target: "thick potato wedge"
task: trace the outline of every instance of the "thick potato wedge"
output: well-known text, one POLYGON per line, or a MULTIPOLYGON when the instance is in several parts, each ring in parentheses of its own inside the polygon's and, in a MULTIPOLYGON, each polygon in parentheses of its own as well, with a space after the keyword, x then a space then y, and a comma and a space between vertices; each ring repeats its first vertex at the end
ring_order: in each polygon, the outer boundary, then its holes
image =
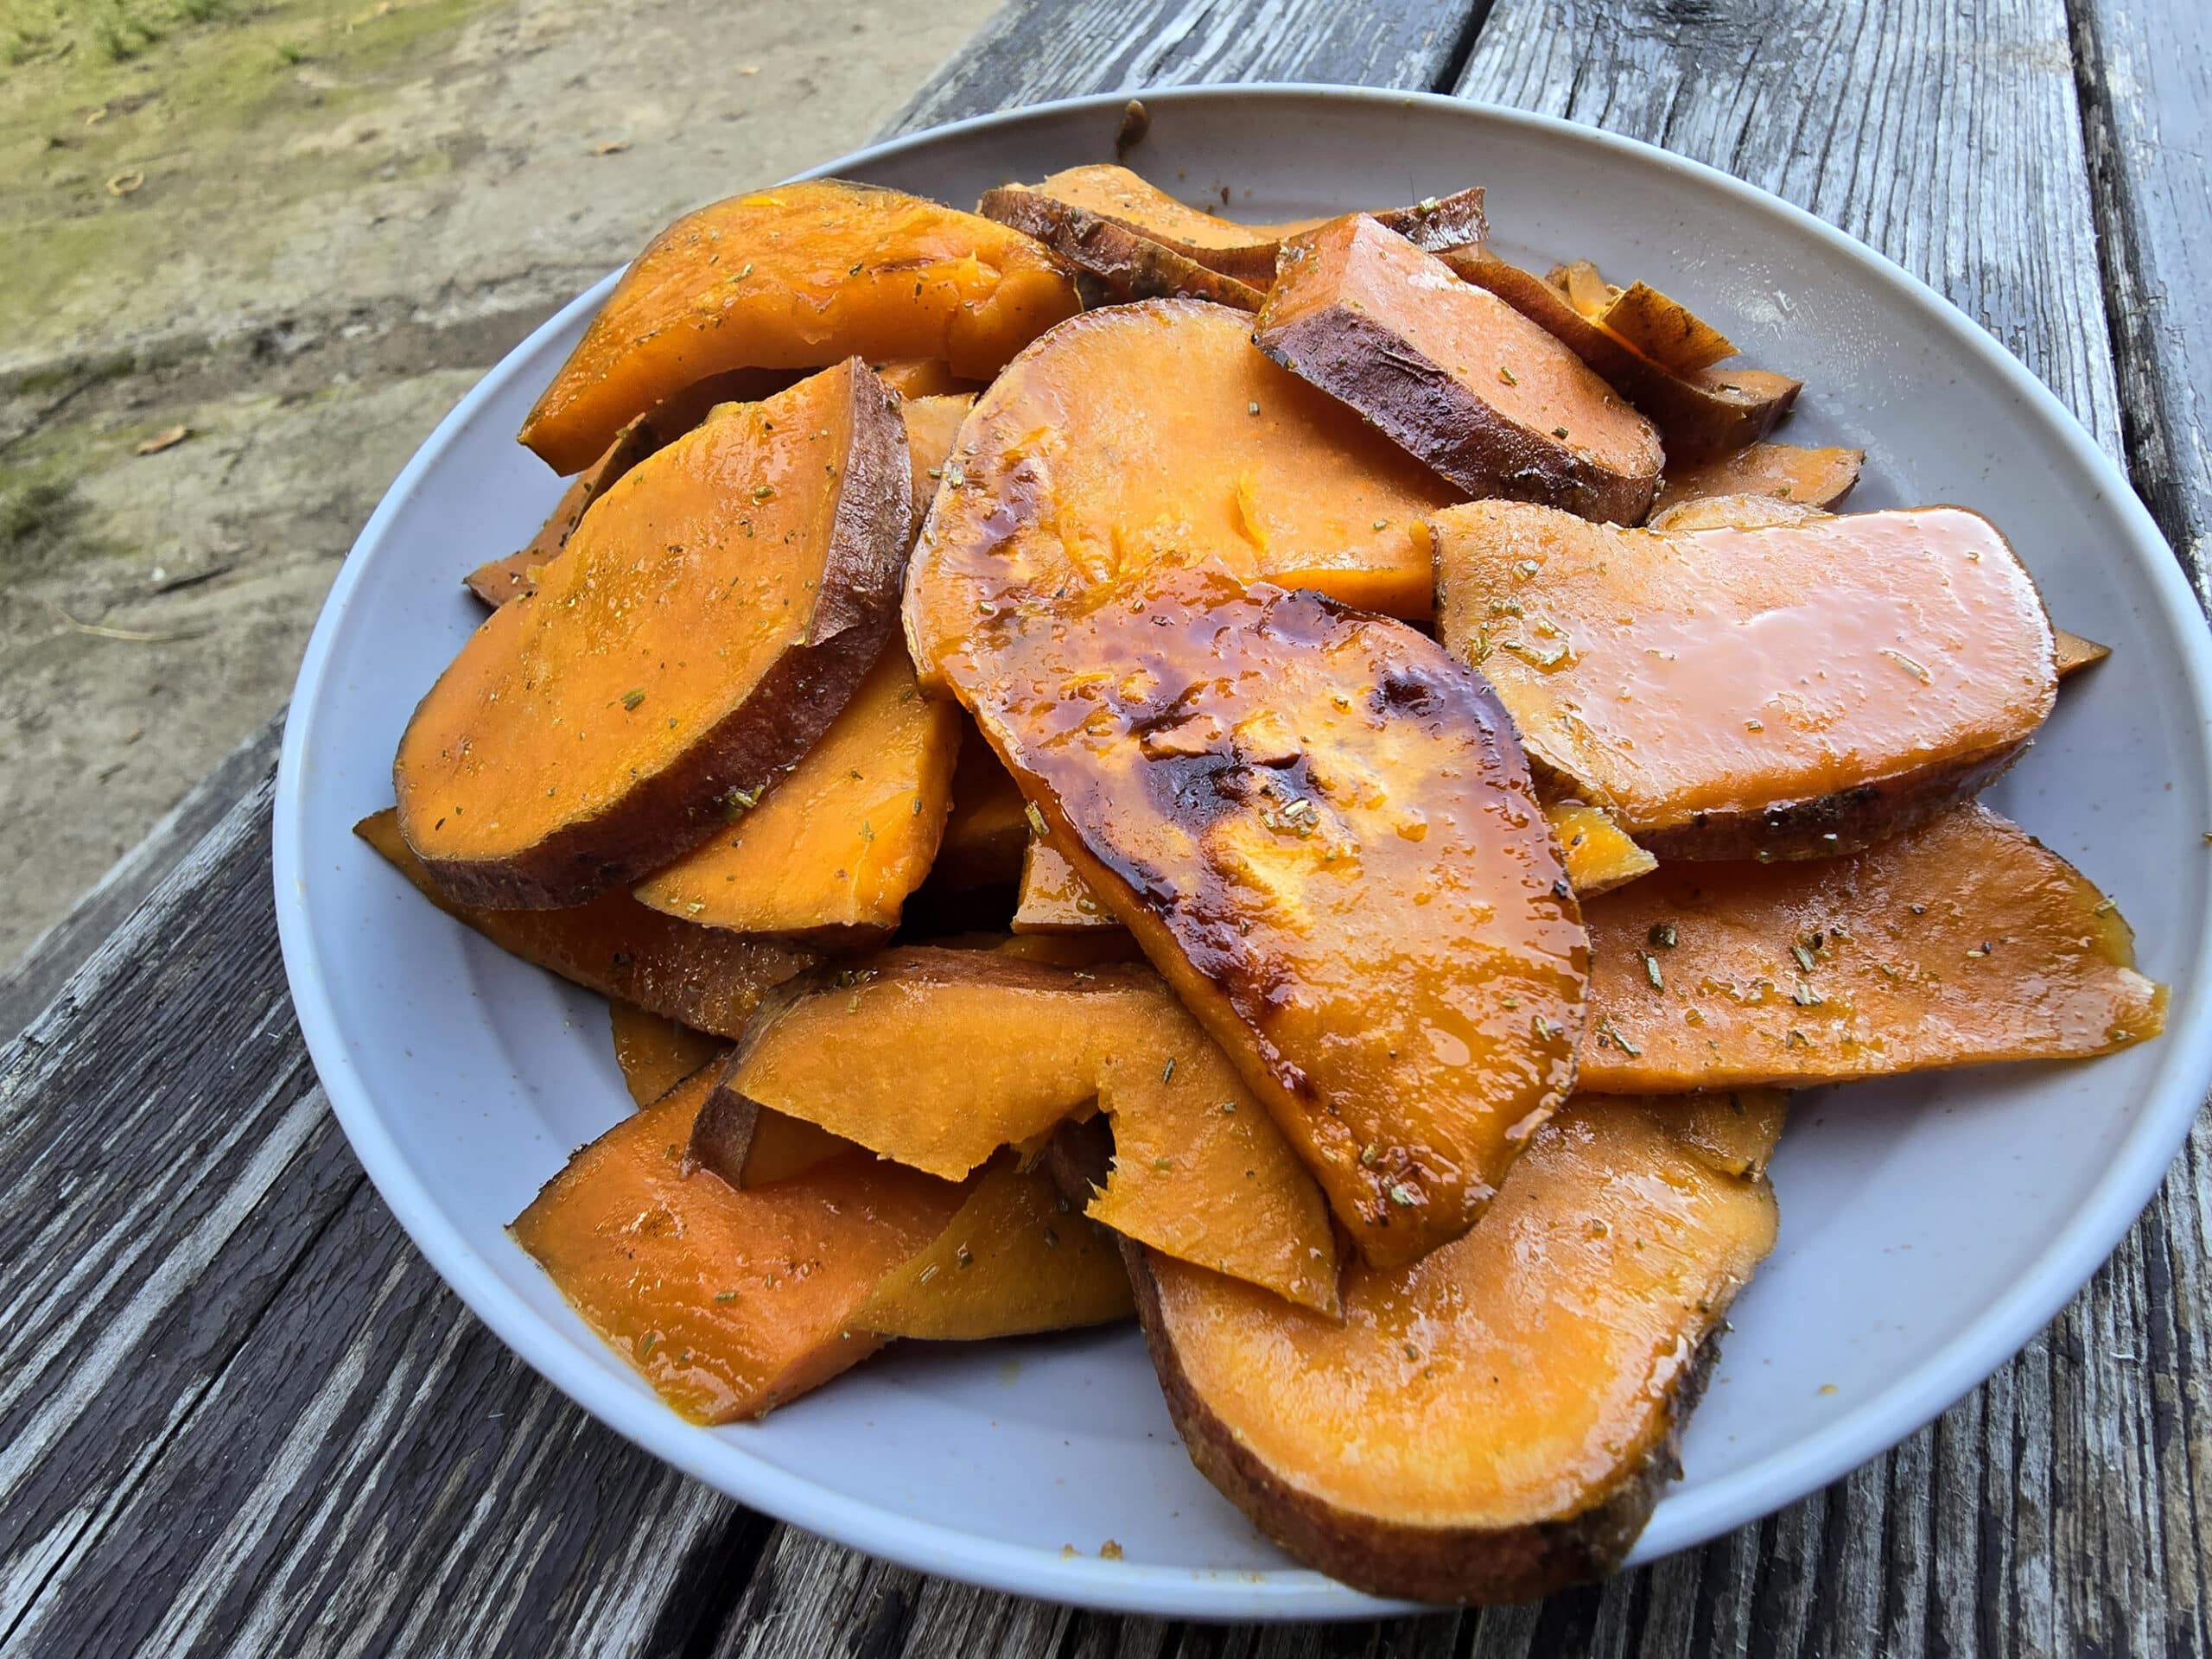
POLYGON ((2110 647, 2063 630, 2055 630, 2056 671, 2061 678, 2069 677, 2109 657, 2112 653, 2110 647))
POLYGON ((817 369, 855 355, 873 360, 922 358, 944 362, 952 376, 987 380, 1024 346, 1078 308, 1072 278, 1054 257, 1029 238, 989 220, 891 190, 836 181, 810 181, 738 195, 687 215, 660 232, 633 263, 524 423, 520 440, 564 475, 589 465, 626 421, 710 374, 744 368, 817 369))
POLYGON ((1054 848, 1122 922, 1259 1095, 1372 1262, 1412 1260, 1471 1225, 1526 1138, 1568 1091, 1581 1020, 1585 944, 1562 863, 1501 709, 1480 679, 1420 633, 1310 594, 1242 586, 1218 569, 1154 572, 1057 613, 983 619, 968 640, 960 692, 1046 823, 1054 848))
POLYGON ((1035 1142, 1093 1099, 1142 1157, 1119 1170, 1093 1212, 1154 1247, 1193 1258, 1312 1306, 1333 1306, 1337 1261, 1326 1208, 1317 1188, 1225 1058, 1148 969, 1129 966, 1067 970, 994 951, 912 948, 887 952, 777 1000, 730 1060, 692 1139, 693 1157, 720 1173, 744 1168, 739 1139, 760 1122, 760 1109, 808 1121, 885 1157, 946 1177, 965 1176, 1005 1146, 1035 1142))
POLYGON ((611 1129, 578 1154, 512 1224, 515 1240, 542 1265, 573 1308, 683 1417, 709 1425, 757 1416, 819 1385, 875 1351, 880 1339, 852 1320, 886 1276, 942 1233, 963 1205, 963 1186, 854 1154, 775 1186, 741 1193, 681 1156, 712 1074, 702 1074, 611 1129))
POLYGON ((746 932, 813 936, 826 929, 861 929, 881 938, 898 925, 905 901, 930 872, 950 802, 963 719, 957 707, 922 698, 903 644, 894 637, 823 736, 733 823, 637 887, 636 897, 651 908, 701 925, 746 932))
POLYGON ((1678 505, 1710 497, 1764 496, 1813 508, 1833 510, 1858 481, 1865 461, 1865 451, 1848 448, 1807 448, 1764 442, 1669 470, 1653 507, 1653 518, 1678 505))
POLYGON ((911 524, 907 454, 895 397, 853 359, 760 404, 731 405, 634 468, 587 514, 563 556, 542 569, 535 592, 493 613, 416 708, 393 770, 403 834, 440 887, 459 901, 499 906, 562 907, 639 879, 692 848, 816 742, 880 654, 891 626, 911 524))
POLYGON ((1564 344, 1653 423, 1662 435, 1669 461, 1678 463, 1744 448, 1766 435, 1792 409, 1802 384, 1786 376, 1745 367, 1707 368, 1686 375, 1671 372, 1582 315, 1557 287, 1474 245, 1439 251, 1439 256, 1462 279, 1489 290, 1564 344))
POLYGON ((1580 803, 1560 803, 1545 806, 1545 816, 1560 845, 1567 877, 1580 899, 1586 899, 1648 874, 1658 866, 1656 859, 1623 831, 1612 816, 1603 810, 1580 803))
POLYGON ((1367 1592, 1441 1602, 1529 1601, 1618 1567, 1677 1469, 1675 1440, 1713 1362, 1729 1303, 1775 1242, 1777 1206, 1762 1172, 1783 1118, 1781 1096, 1743 1096, 1742 1125, 1720 1148, 1756 1154, 1732 1174, 1688 1103, 1580 1096, 1535 1135, 1480 1227, 1412 1265, 1385 1271, 1355 1262, 1346 1268, 1340 1322, 1289 1306, 1237 1282, 1141 1249, 1128 1250, 1140 1315, 1173 1416, 1198 1467, 1260 1528, 1303 1562, 1367 1592))
POLYGON ((1950 506, 1825 518, 1761 529, 1664 533, 1589 525, 1566 514, 1509 502, 1479 502, 1433 517, 1441 638, 1483 671, 1506 705, 1531 759, 1618 817, 1625 830, 1659 858, 1804 857, 1843 854, 1929 818, 1977 791, 2011 764, 2051 709, 2056 683, 2052 634, 2033 583, 1999 531, 1979 515, 1950 506))
POLYGON ((644 1107, 727 1052, 728 1041, 619 1001, 609 1000, 612 1046, 627 1090, 635 1104, 644 1107))
POLYGON ((1002 1157, 978 1177, 961 1209, 936 1240, 892 1272, 853 1315, 854 1327, 882 1336, 937 1340, 982 1340, 1104 1324, 1131 1317, 1134 1309, 1128 1276, 1112 1233, 1078 1213, 1048 1177, 1002 1157))
POLYGON ((1047 838, 1033 837, 1025 850, 1017 906, 1011 925, 1015 933, 1067 934, 1118 928, 1122 925, 1047 838))
POLYGON ((582 906, 551 911, 492 910, 455 903, 432 880, 399 834, 396 812, 389 809, 360 821, 354 831, 435 905, 519 958, 602 995, 701 1032, 737 1038, 768 990, 817 964, 823 953, 785 940, 751 938, 693 925, 652 912, 623 892, 610 893, 582 906))
POLYGON ((1269 358, 1343 402, 1406 450, 1471 496, 1540 502, 1597 521, 1638 523, 1649 509, 1664 458, 1656 430, 1565 346, 1487 290, 1459 280, 1446 264, 1361 214, 1335 220, 1285 245, 1277 279, 1260 315, 1253 340, 1269 358))
POLYGON ((1152 298, 1191 298, 1256 313, 1265 299, 1264 290, 1212 269, 1121 222, 1027 188, 1010 185, 988 192, 978 203, 978 213, 1036 238, 1096 283, 1100 301, 1110 303, 1152 298))
POLYGON ((1061 327, 1020 357, 976 403, 923 531, 907 592, 905 626, 925 688, 940 689, 982 619, 1135 574, 1157 562, 1213 556, 1240 576, 1317 589, 1365 608, 1426 619, 1433 605, 1433 573, 1413 527, 1423 514, 1459 498, 1455 491, 1335 401, 1271 363, 1251 346, 1248 315, 1187 301, 1152 301, 1096 310, 1061 327))
POLYGON ((2110 1052, 2158 1034, 2164 1027, 2166 990, 2134 970, 2132 934, 2117 912, 2077 870, 1986 807, 1969 804, 1849 858, 1776 864, 1670 864, 1586 907, 1592 955, 1590 1033, 1581 1052, 1581 1083, 1592 1090, 1657 1093, 1772 1084, 1799 1086, 1994 1061, 2078 1058, 2110 1052))

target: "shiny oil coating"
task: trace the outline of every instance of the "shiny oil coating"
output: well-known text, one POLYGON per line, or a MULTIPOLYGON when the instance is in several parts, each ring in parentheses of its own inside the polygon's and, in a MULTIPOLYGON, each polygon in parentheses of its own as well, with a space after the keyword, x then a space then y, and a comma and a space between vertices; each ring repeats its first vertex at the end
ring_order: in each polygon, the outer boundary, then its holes
POLYGON ((1066 933, 1119 927, 1121 924, 1047 838, 1033 838, 1025 851, 1012 928, 1015 933, 1066 933))
POLYGON ((2155 1036, 2163 1027, 2166 990, 2133 970, 2133 938, 2122 918, 2080 873, 1993 811, 1971 804, 1852 857, 1783 863, 1671 863, 1585 907, 1592 944, 1591 1024, 1580 1058, 1583 1084, 1605 1091, 1666 1091, 1769 1084, 1799 1085, 1992 1061, 2086 1057, 2155 1036))
POLYGON ((858 355, 873 361, 918 357, 944 361, 954 376, 987 379, 1031 340, 1078 308, 1072 278, 1039 244, 995 222, 900 193, 836 181, 812 181, 732 197, 682 218, 658 234, 633 263, 524 423, 521 440, 563 474, 588 466, 626 421, 705 377, 742 367, 811 368, 858 355))
POLYGON ((1581 1014, 1586 947, 1571 889, 1501 712, 1479 681, 1419 633, 1310 595, 1243 587, 1219 569, 1161 571, 1077 607, 1003 614, 978 629, 973 660, 989 668, 962 694, 1047 819, 1058 847, 1126 925, 1262 1098, 1371 1261, 1409 1260, 1471 1226, 1526 1138, 1571 1087, 1581 1014))
POLYGON ((512 1231, 583 1319, 677 1410, 695 1422, 718 1423, 760 1414, 828 1380, 874 1350, 867 1332, 846 1333, 853 1314, 887 1274, 938 1235, 960 1207, 962 1188, 897 1166, 852 1154, 778 1186, 741 1193, 709 1172, 691 1169, 681 1154, 712 1077, 709 1073, 620 1123, 575 1156, 518 1218, 512 1231))
MULTIPOLYGON (((1244 1286, 1173 1262, 1155 1262, 1161 1332, 1197 1402, 1274 1481, 1348 1523, 1370 1519, 1395 1528, 1495 1531, 1566 1521, 1599 1505, 1639 1476, 1671 1424, 1670 1395, 1733 1294, 1773 1245, 1775 1199, 1760 1175, 1724 1173, 1707 1150, 1680 1134, 1678 1103, 1579 1096, 1535 1135, 1480 1227, 1411 1265, 1385 1271, 1354 1262, 1344 1273, 1342 1323, 1282 1305, 1244 1286)), ((1765 1094, 1743 1101, 1747 1137, 1770 1149, 1783 1124, 1782 1097, 1765 1094)))
POLYGON ((1539 508, 1484 501, 1435 518, 1442 638, 1496 685, 1530 753, 1618 814, 1631 836, 1692 824, 1701 815, 1738 816, 1967 766, 2015 750, 2050 712, 2056 686, 2051 631, 2033 584, 1993 525, 1965 509, 1939 507, 1819 518, 1770 528, 1667 535, 1594 526, 1539 508))
POLYGON ((1544 814, 1560 845, 1567 876, 1580 898, 1586 899, 1649 873, 1658 863, 1655 857, 1629 837, 1605 810, 1578 803, 1560 803, 1546 806, 1544 814))

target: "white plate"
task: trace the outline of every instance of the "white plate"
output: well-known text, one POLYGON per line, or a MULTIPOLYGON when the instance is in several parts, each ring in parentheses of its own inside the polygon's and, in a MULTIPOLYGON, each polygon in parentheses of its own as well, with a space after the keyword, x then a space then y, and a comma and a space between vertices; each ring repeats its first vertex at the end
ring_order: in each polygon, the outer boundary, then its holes
MULTIPOLYGON (((2164 1039, 2089 1065, 1998 1068, 1804 1097, 1774 1166, 1783 1216, 1779 1249, 1739 1303, 1714 1382, 1686 1439, 1684 1480, 1662 1501, 1633 1559, 1643 1561, 1726 1532, 1832 1480, 1928 1421, 2037 1333, 2102 1261, 2154 1189, 2208 1085, 2208 722, 2212 650, 2174 559, 2122 476, 2048 391, 1961 313, 1888 262, 1793 207, 1714 172, 1637 144, 1554 121, 1418 96, 1286 87, 1184 90, 1147 97, 1154 121, 1136 162, 1186 198, 1228 185, 1236 213, 1262 219, 1406 201, 1481 181, 1509 257, 1592 256, 1605 270, 1649 276, 1808 389, 1789 438, 1865 446, 1871 461, 1854 507, 1958 501, 1986 512, 2008 531, 2063 625, 2113 645, 2115 658, 2065 690, 2045 733, 1991 798, 2115 895, 2137 927, 2142 966, 2175 988, 2164 1039)), ((459 585, 467 569, 526 539, 560 489, 512 434, 612 283, 611 277, 538 329, 462 401, 402 473, 352 550, 308 647, 285 735, 275 813, 274 866, 284 955, 304 1035, 339 1117, 385 1199, 446 1281, 520 1356, 603 1421, 680 1468, 779 1517, 918 1568, 1029 1595, 1166 1616, 1302 1618, 1373 1614, 1383 1606, 1286 1561, 1192 1471, 1172 1429, 1135 1332, 889 1353, 761 1423, 709 1431, 684 1424, 594 1339, 502 1229, 568 1155, 626 1111, 601 1001, 512 960, 429 907, 349 833, 353 820, 391 802, 390 760, 407 715, 480 617, 459 585)), ((966 204, 988 187, 1111 154, 1118 96, 991 116, 867 150, 823 168, 966 204)))

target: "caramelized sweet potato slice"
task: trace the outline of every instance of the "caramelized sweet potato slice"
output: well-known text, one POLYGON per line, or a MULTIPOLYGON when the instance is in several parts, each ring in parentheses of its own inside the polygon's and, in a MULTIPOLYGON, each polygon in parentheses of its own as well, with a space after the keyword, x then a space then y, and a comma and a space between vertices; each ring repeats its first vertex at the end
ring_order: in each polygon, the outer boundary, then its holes
POLYGON ((686 1419, 709 1425, 761 1414, 825 1382, 874 1351, 880 1342, 852 1319, 887 1275, 943 1231, 962 1205, 962 1186, 854 1154, 776 1186, 741 1193, 680 1155, 712 1077, 705 1073, 613 1128, 576 1155, 512 1224, 515 1240, 540 1263, 575 1311, 686 1419))
POLYGON ((1573 783, 1580 797, 1613 811, 1629 833, 1661 859, 1824 856, 1849 851, 1929 817, 1980 789, 2012 761, 2050 710, 2056 684, 2051 632, 2033 583, 1995 527, 1974 513, 1950 506, 1817 518, 1763 529, 1665 533, 1589 525, 1562 513, 1505 502, 1478 502, 1434 517, 1441 638, 1483 671, 1507 707, 1532 760, 1573 783))
POLYGON ((884 360, 873 365, 880 379, 910 402, 943 396, 971 396, 980 389, 981 383, 954 374, 949 364, 940 359, 904 358, 884 360))
POLYGON ((1335 220, 1285 246, 1279 274, 1252 338, 1268 356, 1336 397, 1470 496, 1539 502, 1598 521, 1638 523, 1649 510, 1664 459, 1656 430, 1567 347, 1487 290, 1460 281, 1445 264, 1361 214, 1335 220))
POLYGON ((1724 334, 1669 297, 1638 280, 1625 289, 1606 283, 1591 261, 1577 261, 1548 272, 1548 278, 1588 321, 1625 342, 1645 358, 1678 374, 1690 374, 1738 354, 1738 348, 1724 334))
POLYGON ((1162 560, 1214 556, 1240 576, 1317 589, 1366 608, 1425 619, 1433 608, 1433 570, 1412 526, 1458 493, 1332 399, 1271 363, 1251 346, 1248 315, 1192 301, 1153 301, 1097 310, 1062 326, 1021 356, 976 403, 918 545, 905 614, 910 645, 926 688, 939 688, 979 622, 998 609, 1039 601, 1135 573, 1162 560))
POLYGON ((695 1126, 689 1155, 734 1186, 748 1190, 788 1179, 857 1147, 857 1144, 805 1120, 779 1113, 735 1096, 716 1095, 710 1109, 702 1112, 695 1126))
POLYGON ((1971 804, 1848 858, 1777 864, 1672 864, 1587 906, 1592 945, 1591 1034, 1581 1052, 1581 1082, 1595 1090, 1664 1092, 1770 1083, 1797 1086, 1993 1061, 2076 1058, 2111 1052, 2160 1033, 2167 991, 2134 970, 2132 934, 2116 911, 2078 871, 1986 808, 1971 804))
POLYGON ((609 1000, 611 1034, 617 1062, 633 1103, 644 1107, 727 1052, 728 1045, 722 1039, 619 1001, 609 1000))
POLYGON ((994 951, 913 948, 887 952, 779 999, 731 1058, 692 1139, 693 1157, 721 1173, 744 1166, 741 1137, 765 1109, 805 1120, 887 1158, 946 1177, 964 1176, 1005 1146, 1034 1142, 1094 1098, 1132 1144, 1146 1148, 1139 1166, 1118 1172, 1098 1205, 1122 1231, 1318 1307, 1333 1306, 1337 1261, 1326 1208, 1318 1190, 1226 1060, 1149 969, 1131 966, 1065 970, 994 951))
POLYGON ((1415 1263, 1386 1271, 1355 1262, 1346 1268, 1340 1322, 1287 1306, 1235 1281, 1147 1252, 1128 1251, 1140 1315, 1173 1416, 1198 1467, 1262 1529, 1304 1562, 1367 1592, 1441 1602, 1528 1601, 1617 1567, 1676 1470, 1675 1441, 1713 1362, 1729 1303, 1775 1243, 1777 1207, 1762 1171, 1783 1116, 1779 1096, 1744 1098, 1757 1159, 1739 1175, 1718 1168, 1700 1135, 1683 1133, 1684 1103, 1580 1096, 1535 1134, 1481 1226, 1415 1263))
POLYGON ((1390 1265, 1416 1257, 1472 1225, 1519 1147, 1570 1089, 1582 1009, 1586 947, 1570 887, 1502 710, 1479 678, 1419 632, 1310 594, 1242 586, 1219 570, 1162 570, 1056 613, 980 619, 960 691, 1046 822, 1054 846, 1127 927, 1257 1092, 1370 1261, 1390 1265))
POLYGON ((1216 270, 1117 220, 1021 186, 1007 186, 988 192, 978 203, 978 213, 1033 237, 1092 280, 1102 302, 1180 297, 1210 302, 1250 312, 1258 312, 1265 297, 1263 289, 1216 270))
POLYGON ((2069 677, 2109 657, 2112 653, 2110 647, 2063 630, 2055 630, 2056 671, 2061 679, 2069 677))
POLYGON ((1487 289, 1559 340, 1655 423, 1670 461, 1678 463, 1745 447, 1766 435, 1793 406, 1802 384, 1786 376, 1746 367, 1707 368, 1688 375, 1671 372, 1582 315, 1554 285, 1477 245, 1441 251, 1438 254, 1462 279, 1487 289))
POLYGON ((903 645, 895 637, 887 643, 880 660, 818 742, 731 825, 636 888, 636 897, 650 907, 702 925, 745 932, 812 935, 823 929, 863 929, 881 937, 898 925, 904 902, 929 872, 949 807, 962 720, 957 708, 922 698, 903 645))
POLYGON ((1033 837, 1026 849, 1013 928, 1016 933, 1074 933, 1121 927, 1118 919, 1102 904, 1075 870, 1046 838, 1033 837))
POLYGON ((1656 868, 1657 860, 1626 834, 1609 812, 1580 803, 1561 803, 1546 806, 1544 814, 1560 843, 1568 880, 1580 899, 1586 899, 1640 877, 1656 868))
POLYGON ((952 784, 952 803, 931 877, 932 884, 952 890, 1010 884, 1019 880, 1026 847, 1032 835, 1020 789, 971 721, 963 721, 961 744, 952 784))
POLYGON ((962 1208, 937 1238, 888 1275, 853 1317, 854 1326, 883 1336, 938 1340, 981 1340, 1094 1325, 1127 1319, 1134 1312, 1128 1277, 1112 1234, 1077 1212, 1048 1177, 1003 1158, 978 1178, 962 1208))
POLYGON ((907 442, 911 475, 913 533, 918 534, 950 454, 960 427, 975 402, 973 393, 910 397, 904 400, 900 410, 907 442))
POLYGON ((810 181, 735 196, 685 216, 658 234, 632 265, 524 423, 520 439, 561 474, 577 472, 603 451, 626 421, 705 376, 740 368, 818 369, 855 355, 874 360, 921 357, 944 362, 952 375, 986 381, 1024 346, 1078 308, 1072 279, 1052 255, 1027 237, 989 220, 897 192, 837 181, 810 181))
POLYGON ((403 834, 442 889, 461 902, 535 908, 573 905, 642 877, 695 846, 724 820, 727 804, 754 793, 813 746, 880 655, 889 632, 911 525, 907 458, 895 399, 855 359, 760 404, 723 406, 706 423, 637 466, 588 512, 563 556, 542 569, 536 592, 493 613, 423 700, 402 739, 394 772, 403 834))
POLYGON ((1813 508, 1833 509, 1858 481, 1865 461, 1865 451, 1848 448, 1806 448, 1764 442, 1671 469, 1666 476, 1652 511, 1653 518, 1680 504, 1713 496, 1766 496, 1813 508))
POLYGON ((693 925, 652 912, 623 892, 608 893, 582 906, 551 911, 492 910, 454 903, 433 881, 398 832, 396 811, 389 809, 360 821, 354 830, 435 905, 519 958, 596 992, 695 1029, 732 1038, 740 1035, 768 990, 818 963, 823 953, 783 940, 751 938, 693 925))
POLYGON ((1824 510, 1768 496, 1751 494, 1732 494, 1688 499, 1654 512, 1644 527, 1655 532, 1668 533, 1722 529, 1751 530, 1802 523, 1830 516, 1824 510))

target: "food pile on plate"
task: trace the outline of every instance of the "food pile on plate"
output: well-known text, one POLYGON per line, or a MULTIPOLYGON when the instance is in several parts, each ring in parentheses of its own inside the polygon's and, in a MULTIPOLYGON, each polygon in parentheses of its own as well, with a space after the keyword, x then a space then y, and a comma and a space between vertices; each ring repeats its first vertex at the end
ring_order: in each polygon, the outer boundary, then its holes
POLYGON ((1942 1066, 2096 1056, 2158 1033, 2165 991, 2133 970, 2128 927, 2087 878, 1974 798, 2021 753, 2094 645, 2058 632, 1999 529, 1961 507, 1841 513, 1863 454, 1767 441, 1800 391, 1660 291, 1574 264, 1537 276, 1489 252, 1480 191, 1306 224, 1244 226, 1184 207, 1120 167, 1086 167, 986 195, 977 213, 835 180, 739 196, 681 219, 640 254, 527 420, 521 440, 573 484, 536 538, 467 578, 493 610, 416 710, 396 758, 397 804, 359 831, 435 904, 518 956, 605 995, 637 1111, 572 1157, 512 1228, 577 1311, 678 1413, 703 1424, 760 1417, 900 1339, 979 1340, 1139 1319, 1174 1421, 1205 1475, 1295 1557, 1363 1590, 1450 1602, 1528 1599, 1617 1566, 1657 1501, 1732 1302, 1777 1235, 1767 1169, 1790 1090, 1942 1066))

